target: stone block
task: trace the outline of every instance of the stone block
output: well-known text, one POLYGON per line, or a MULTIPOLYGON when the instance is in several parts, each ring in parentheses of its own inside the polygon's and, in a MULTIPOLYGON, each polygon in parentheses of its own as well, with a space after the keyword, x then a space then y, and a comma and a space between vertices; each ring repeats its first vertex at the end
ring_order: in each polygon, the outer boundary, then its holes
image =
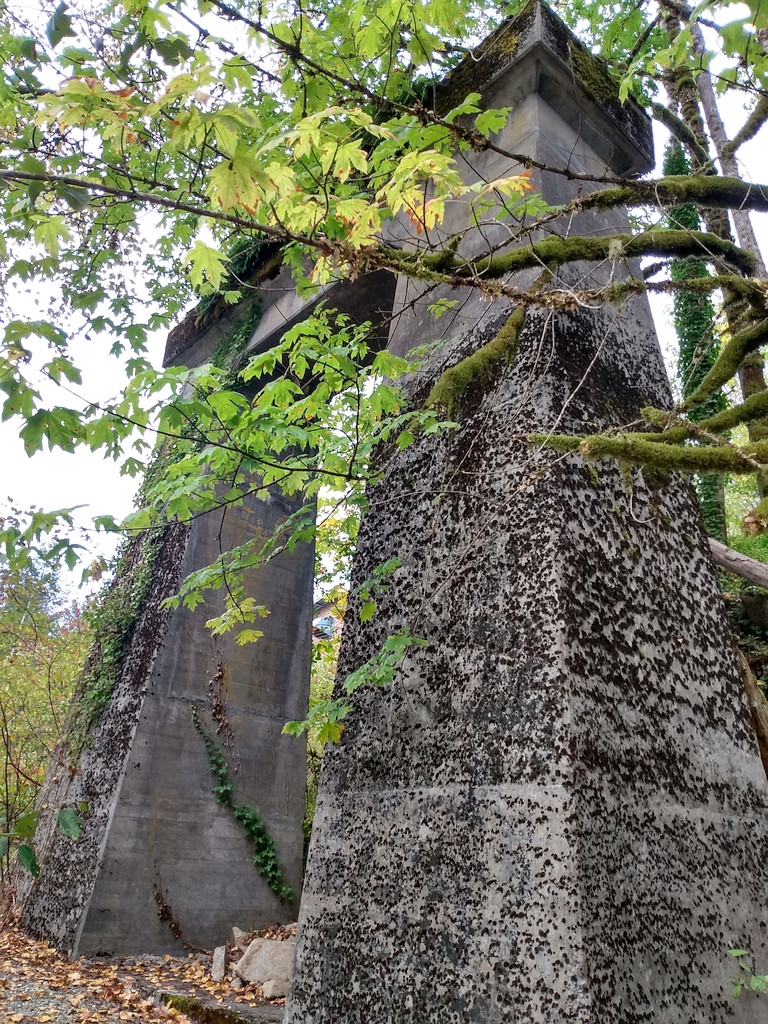
POLYGON ((226 971, 226 946, 219 946, 214 949, 211 972, 211 977, 214 982, 219 982, 224 979, 226 971))
POLYGON ((246 982, 258 984, 262 984, 266 981, 289 981, 291 975, 296 943, 293 938, 280 941, 261 938, 257 938, 252 941, 244 955, 234 968, 234 972, 246 982))
POLYGON ((262 984, 262 994, 265 999, 271 1000, 284 998, 287 994, 289 983, 286 979, 273 979, 267 981, 262 984))

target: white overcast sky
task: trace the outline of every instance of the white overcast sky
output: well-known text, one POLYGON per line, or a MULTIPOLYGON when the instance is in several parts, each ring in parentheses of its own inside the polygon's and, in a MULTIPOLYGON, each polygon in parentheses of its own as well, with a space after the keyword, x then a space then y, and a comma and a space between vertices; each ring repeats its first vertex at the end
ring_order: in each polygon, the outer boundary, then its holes
MULTIPOLYGON (((114 535, 97 534, 90 528, 95 515, 110 514, 119 520, 129 513, 140 480, 120 475, 118 464, 84 448, 71 453, 44 450, 28 457, 17 431, 20 425, 17 420, 0 424, 0 451, 2 455, 2 482, 0 486, 0 516, 12 505, 25 511, 32 506, 55 509, 83 506, 73 514, 78 528, 74 541, 85 546, 82 559, 87 562, 100 555, 110 557, 118 542, 114 535)), ((74 408, 83 407, 72 392, 81 394, 84 400, 104 402, 118 394, 124 377, 123 360, 109 354, 107 336, 98 336, 91 342, 73 343, 73 360, 83 373, 83 383, 79 386, 70 385, 71 391, 58 393, 54 385, 33 373, 30 382, 39 388, 47 402, 74 408)), ((149 356, 156 367, 161 365, 164 337, 152 339, 149 356)), ((74 575, 79 582, 81 568, 74 575)))

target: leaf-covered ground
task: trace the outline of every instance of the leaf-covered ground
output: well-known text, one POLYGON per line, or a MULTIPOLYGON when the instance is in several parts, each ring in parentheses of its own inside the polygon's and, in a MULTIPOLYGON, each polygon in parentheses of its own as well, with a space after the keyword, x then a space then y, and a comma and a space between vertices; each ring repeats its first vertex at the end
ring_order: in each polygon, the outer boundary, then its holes
POLYGON ((203 954, 191 954, 187 957, 153 956, 125 959, 81 959, 72 963, 44 942, 34 941, 13 925, 6 925, 0 934, 0 1023, 9 1024, 113 1024, 133 1021, 151 1024, 187 1024, 204 1021, 214 1024, 244 1020, 280 1020, 282 1006, 266 1004, 257 987, 247 986, 240 990, 233 989, 228 979, 216 984, 210 978, 210 957, 203 954), (169 998, 183 1005, 187 1013, 165 1001, 169 998))

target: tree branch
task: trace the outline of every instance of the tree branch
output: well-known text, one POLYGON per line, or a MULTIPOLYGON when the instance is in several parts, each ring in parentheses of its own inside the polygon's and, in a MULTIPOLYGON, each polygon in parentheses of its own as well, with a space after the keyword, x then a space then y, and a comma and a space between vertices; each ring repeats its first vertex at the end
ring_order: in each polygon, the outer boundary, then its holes
POLYGON ((578 200, 572 205, 576 210, 593 209, 604 209, 622 206, 652 205, 657 206, 677 206, 687 202, 693 202, 700 206, 729 209, 768 211, 768 185, 752 184, 739 178, 714 175, 675 175, 653 180, 629 182, 618 188, 601 190, 578 200))
POLYGON ((648 231, 638 235, 616 235, 608 237, 578 236, 564 238, 552 236, 497 256, 466 260, 445 253, 431 254, 404 251, 382 246, 378 254, 374 249, 370 255, 381 266, 416 277, 432 275, 431 279, 454 285, 481 284, 526 269, 561 265, 577 261, 602 262, 623 260, 639 256, 678 257, 691 255, 711 260, 724 260, 748 275, 754 271, 754 259, 734 244, 710 232, 661 229, 648 231))
POLYGON ((728 547, 719 541, 710 537, 708 540, 711 553, 714 563, 727 571, 763 588, 768 590, 768 565, 728 547))
POLYGON ((761 95, 755 107, 742 127, 736 134, 731 141, 726 142, 724 149, 727 155, 733 156, 738 148, 753 138, 768 119, 768 96, 761 95))
POLYGON ((669 130, 691 153, 702 166, 707 166, 712 162, 706 150, 702 148, 691 129, 668 108, 658 103, 651 103, 651 109, 653 116, 669 130))

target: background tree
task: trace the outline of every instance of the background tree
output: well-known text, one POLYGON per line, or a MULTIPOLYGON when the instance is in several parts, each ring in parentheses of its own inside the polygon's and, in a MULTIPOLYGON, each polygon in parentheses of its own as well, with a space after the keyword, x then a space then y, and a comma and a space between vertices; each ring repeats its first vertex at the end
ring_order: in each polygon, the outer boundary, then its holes
MULTIPOLYGON (((63 724, 69 701, 89 643, 87 624, 79 607, 64 598, 59 586, 56 572, 44 564, 33 562, 21 570, 0 569, 0 753, 2 774, 0 785, 0 832, 31 834, 34 828, 35 803, 63 724)), ((0 868, 3 878, 14 844, 5 842, 0 868)))
MULTIPOLYGON (((719 341, 715 333, 716 315, 710 295, 682 292, 673 296, 674 321, 679 345, 678 371, 683 399, 687 398, 694 393, 714 363, 719 349, 719 341)), ((723 476, 714 474, 698 475, 695 480, 705 525, 709 536, 726 543, 727 533, 723 476)), ((668 145, 663 166, 665 175, 688 175, 690 166, 680 143, 675 140, 668 145)), ((706 277, 709 273, 706 261, 690 259, 671 262, 670 275, 673 281, 699 276, 706 277)), ((693 204, 686 204, 670 211, 670 225, 691 230, 700 230, 699 213, 693 204)), ((717 389, 710 399, 691 413, 691 419, 701 420, 724 410, 727 404, 722 390, 717 389)))

